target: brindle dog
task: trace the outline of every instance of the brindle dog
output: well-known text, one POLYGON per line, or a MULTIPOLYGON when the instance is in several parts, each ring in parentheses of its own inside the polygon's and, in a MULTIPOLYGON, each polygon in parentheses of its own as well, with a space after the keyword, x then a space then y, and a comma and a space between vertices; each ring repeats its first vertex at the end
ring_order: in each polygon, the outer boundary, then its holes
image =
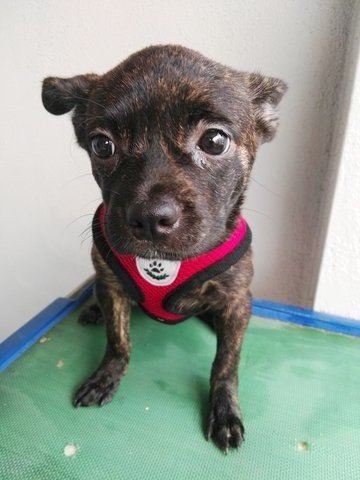
MULTIPOLYGON (((46 78, 43 83, 42 98, 45 107, 51 114, 60 115, 73 110, 72 119, 78 142, 89 154, 94 177, 100 187, 107 210, 106 217, 107 235, 112 245, 120 252, 147 258, 179 260, 206 252, 223 242, 236 227, 257 149, 260 144, 273 138, 278 125, 277 106, 286 90, 284 81, 254 73, 238 72, 181 46, 152 46, 134 54, 104 75, 87 74, 68 78, 46 78)), ((250 248, 241 259, 226 271, 205 282, 178 302, 176 308, 179 313, 195 313, 214 326, 217 337, 217 349, 211 372, 207 435, 223 450, 240 445, 245 434, 237 397, 239 355, 251 310, 251 295, 249 288, 253 273, 250 248)), ((102 258, 97 248, 93 246, 92 257, 96 272, 95 292, 97 303, 81 314, 82 323, 95 323, 104 317, 107 334, 107 349, 101 364, 77 391, 74 401, 75 406, 103 405, 111 401, 128 366, 130 355, 129 327, 132 302, 117 278, 102 258)))

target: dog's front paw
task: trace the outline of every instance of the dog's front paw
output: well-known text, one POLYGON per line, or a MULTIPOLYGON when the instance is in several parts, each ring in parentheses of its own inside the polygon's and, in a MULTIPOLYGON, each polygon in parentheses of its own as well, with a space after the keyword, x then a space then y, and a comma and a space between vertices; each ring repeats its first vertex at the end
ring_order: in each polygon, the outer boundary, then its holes
POLYGON ((244 440, 244 428, 238 404, 231 394, 224 389, 222 392, 218 391, 216 393, 210 401, 210 411, 207 423, 207 439, 212 439, 217 446, 223 451, 227 453, 229 448, 239 448, 244 440))
POLYGON ((97 304, 93 304, 83 309, 80 314, 78 320, 80 324, 85 325, 97 325, 101 323, 103 323, 103 318, 102 313, 100 309, 97 304))
POLYGON ((105 370, 100 369, 91 376, 90 376, 88 380, 84 382, 75 394, 73 403, 75 407, 96 405, 103 406, 111 401, 119 386, 119 379, 115 377, 112 373, 105 370))

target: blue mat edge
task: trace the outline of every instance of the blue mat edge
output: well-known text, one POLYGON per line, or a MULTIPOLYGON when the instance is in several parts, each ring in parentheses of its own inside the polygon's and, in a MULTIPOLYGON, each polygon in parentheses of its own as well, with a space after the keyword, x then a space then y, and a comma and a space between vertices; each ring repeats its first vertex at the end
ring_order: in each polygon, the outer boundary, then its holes
POLYGON ((360 337, 360 319, 356 320, 340 316, 333 315, 320 312, 310 309, 274 302, 267 300, 253 299, 252 310, 253 315, 282 321, 308 327, 322 330, 330 332, 360 337))
MULTIPOLYGON (((6 339, 0 345, 0 372, 4 370, 25 351, 35 343, 52 328, 80 305, 92 295, 93 287, 93 282, 87 284, 73 296, 69 298, 60 297, 55 300, 19 329, 6 339)), ((266 300, 254 299, 252 306, 252 313, 257 316, 277 320, 336 333, 351 335, 360 337, 360 321, 350 319, 343 317, 317 312, 313 310, 279 303, 266 300)))
POLYGON ((68 298, 60 297, 56 299, 25 324, 6 339, 0 345, 0 373, 4 370, 24 352, 34 344, 52 328, 78 307, 92 295, 93 289, 93 281, 89 284, 87 284, 73 296, 68 298))

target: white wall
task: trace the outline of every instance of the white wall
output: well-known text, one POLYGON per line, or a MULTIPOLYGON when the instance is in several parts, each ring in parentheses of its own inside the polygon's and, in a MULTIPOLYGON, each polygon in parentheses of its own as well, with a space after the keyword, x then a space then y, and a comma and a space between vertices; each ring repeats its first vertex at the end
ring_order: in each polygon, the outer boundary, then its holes
POLYGON ((348 60, 349 77, 342 91, 341 115, 337 141, 333 149, 339 153, 339 168, 337 172, 335 186, 331 201, 331 211, 330 220, 326 233, 324 248, 315 299, 315 309, 360 320, 360 157, 360 13, 360 3, 354 18, 354 29, 352 41, 353 48, 349 51, 348 60))
POLYGON ((42 108, 40 97, 41 79, 49 75, 67 76, 92 71, 102 73, 139 48, 158 43, 180 43, 198 50, 215 59, 242 70, 257 70, 285 79, 291 87, 282 105, 282 122, 279 134, 273 143, 262 147, 253 176, 254 180, 248 196, 246 215, 254 231, 256 260, 255 295, 310 307, 315 291, 314 281, 320 260, 317 241, 323 230, 321 219, 321 193, 326 185, 327 172, 333 161, 329 154, 339 83, 341 79, 352 1, 324 0, 278 0, 272 3, 265 0, 219 1, 213 0, 153 1, 96 0, 2 0, 0 5, 1 105, 1 169, 0 182, 2 235, 0 241, 2 266, 0 280, 1 304, 0 339, 7 336, 53 299, 70 291, 92 272, 89 258, 90 240, 87 234, 83 243, 81 233, 88 225, 100 196, 91 177, 86 155, 76 146, 69 117, 52 117, 42 108))

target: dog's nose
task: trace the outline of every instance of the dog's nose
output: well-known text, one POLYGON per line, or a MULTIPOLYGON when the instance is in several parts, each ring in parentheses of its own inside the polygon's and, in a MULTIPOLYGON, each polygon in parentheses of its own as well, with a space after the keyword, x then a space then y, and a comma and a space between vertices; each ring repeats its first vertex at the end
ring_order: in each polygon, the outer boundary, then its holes
POLYGON ((136 238, 141 239, 155 240, 162 236, 169 234, 178 226, 180 218, 181 210, 178 204, 173 200, 167 200, 169 199, 156 202, 134 204, 127 209, 127 219, 128 223, 131 227, 136 238))

